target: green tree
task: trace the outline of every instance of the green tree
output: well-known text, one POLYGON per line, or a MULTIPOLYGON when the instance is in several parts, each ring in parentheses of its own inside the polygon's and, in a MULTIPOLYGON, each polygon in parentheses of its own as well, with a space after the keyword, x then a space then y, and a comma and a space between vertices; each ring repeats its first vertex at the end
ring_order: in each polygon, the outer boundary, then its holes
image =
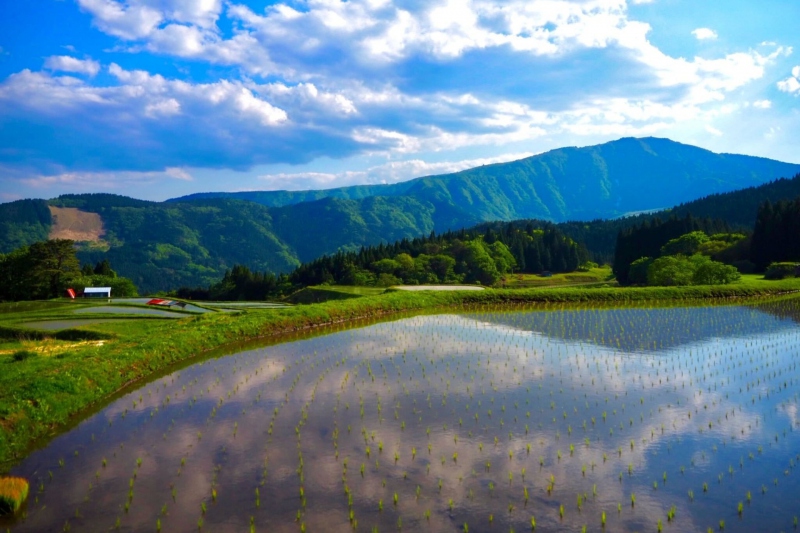
POLYGON ((649 285, 664 286, 680 286, 691 285, 695 270, 693 263, 684 256, 664 256, 654 260, 648 269, 647 276, 647 281, 649 285))
POLYGON ((393 274, 401 269, 401 266, 399 262, 389 258, 385 258, 378 261, 373 262, 371 265, 372 270, 379 274, 393 274))
POLYGON ((7 254, 0 254, 0 300, 7 300, 11 301, 22 300, 28 298, 36 298, 38 295, 33 294, 32 280, 30 276, 31 270, 31 265, 28 246, 23 246, 7 254))
POLYGON ((456 263, 455 259, 447 255, 442 254, 438 254, 431 257, 428 263, 430 269, 438 278, 439 282, 446 282, 453 278, 454 274, 454 268, 456 263))
POLYGON ((505 244, 499 241, 497 241, 487 246, 488 251, 495 263, 495 267, 500 274, 510 273, 516 265, 516 261, 509 249, 505 244))
POLYGON ((699 265, 693 276, 692 283, 700 285, 710 285, 727 284, 739 280, 742 276, 735 267, 714 261, 709 261, 699 265))
POLYGON ((643 257, 631 263, 628 275, 628 282, 632 284, 641 285, 648 285, 648 271, 654 260, 650 257, 643 257))
POLYGON ((661 255, 675 255, 679 254, 687 256, 691 256, 697 253, 700 249, 701 245, 709 241, 709 237, 702 231, 694 231, 670 240, 661 248, 661 255))
POLYGON ((30 275, 39 297, 50 298, 59 296, 64 287, 64 283, 80 274, 80 264, 76 256, 74 241, 66 239, 53 239, 32 244, 29 248, 29 252, 31 267, 30 275))
POLYGON ((98 275, 112 278, 117 277, 116 272, 112 269, 108 259, 106 258, 101 261, 97 263, 93 271, 94 274, 98 275))
POLYGON ((464 242, 464 262, 467 268, 467 273, 466 280, 469 282, 478 282, 487 286, 495 284, 500 279, 500 274, 497 269, 495 262, 486 249, 485 245, 481 239, 477 239, 464 242))

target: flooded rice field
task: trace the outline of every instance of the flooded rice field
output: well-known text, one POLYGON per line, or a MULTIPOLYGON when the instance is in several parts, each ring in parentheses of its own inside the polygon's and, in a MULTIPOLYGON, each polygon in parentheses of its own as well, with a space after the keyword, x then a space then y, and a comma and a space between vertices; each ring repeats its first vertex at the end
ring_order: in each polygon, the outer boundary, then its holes
POLYGON ((65 531, 412 531, 677 531, 789 531, 796 527, 800 504, 797 358, 800 347, 797 300, 756 307, 633 309, 574 309, 419 316, 253 350, 199 363, 134 390, 28 457, 11 471, 32 481, 25 517, 0 525, 16 532, 65 531))
POLYGON ((154 308, 145 308, 129 306, 109 306, 87 307, 76 309, 73 314, 117 314, 140 315, 144 315, 165 318, 186 318, 189 314, 154 308))

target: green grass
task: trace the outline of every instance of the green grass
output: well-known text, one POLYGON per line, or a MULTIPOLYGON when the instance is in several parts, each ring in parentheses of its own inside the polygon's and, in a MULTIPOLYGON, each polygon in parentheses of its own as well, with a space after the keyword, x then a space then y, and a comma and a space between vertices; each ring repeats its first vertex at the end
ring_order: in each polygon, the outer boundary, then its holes
POLYGON ((339 285, 324 285, 307 287, 289 296, 286 300, 291 303, 298 304, 305 304, 320 303, 328 301, 349 299, 367 296, 375 296, 384 293, 387 289, 379 287, 345 286, 339 285))
POLYGON ((616 285, 610 267, 605 266, 591 269, 585 272, 558 273, 546 278, 537 274, 510 274, 505 276, 505 281, 504 286, 508 288, 525 288, 544 287, 573 286, 608 283, 611 285, 616 285))
MULTIPOLYGON (((211 313, 179 319, 153 320, 134 319, 96 324, 73 330, 80 333, 80 338, 60 339, 45 335, 38 339, 8 339, 0 356, 0 471, 6 470, 27 453, 35 442, 49 439, 70 424, 86 416, 88 410, 105 404, 126 386, 175 369, 177 364, 190 364, 196 357, 242 350, 240 343, 249 339, 280 339, 282 335, 304 334, 308 331, 324 332, 326 328, 339 328, 407 313, 436 312, 444 309, 477 310, 527 307, 546 310, 570 305, 613 306, 694 305, 738 303, 800 291, 800 279, 767 282, 749 277, 740 283, 724 286, 617 288, 585 288, 577 287, 441 292, 390 291, 385 294, 359 297, 280 309, 253 309, 236 313, 211 313), (20 350, 36 351, 36 355, 14 362, 13 353, 20 350)), ((30 314, 47 313, 57 319, 58 308, 46 310, 47 305, 40 302, 30 314)), ((29 319, 25 312, 14 316, 4 315, 4 321, 29 319)))

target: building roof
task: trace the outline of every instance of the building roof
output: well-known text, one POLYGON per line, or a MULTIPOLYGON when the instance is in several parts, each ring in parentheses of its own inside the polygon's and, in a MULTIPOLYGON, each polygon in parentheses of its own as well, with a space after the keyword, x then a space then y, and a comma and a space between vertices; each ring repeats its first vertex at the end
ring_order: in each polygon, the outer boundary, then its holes
POLYGON ((110 293, 111 289, 111 287, 87 287, 84 289, 84 293, 110 293))

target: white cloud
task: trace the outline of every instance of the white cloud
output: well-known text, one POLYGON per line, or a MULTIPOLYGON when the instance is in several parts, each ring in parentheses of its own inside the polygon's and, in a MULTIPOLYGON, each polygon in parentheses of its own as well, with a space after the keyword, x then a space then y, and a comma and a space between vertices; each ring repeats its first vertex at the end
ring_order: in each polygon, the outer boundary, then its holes
POLYGON ((419 159, 414 159, 388 162, 383 164, 374 166, 362 171, 349 171, 337 173, 311 172, 266 174, 257 177, 269 189, 303 190, 313 188, 325 188, 359 184, 387 184, 400 182, 414 178, 428 175, 452 173, 471 168, 496 163, 518 160, 535 154, 526 152, 505 154, 496 157, 471 159, 458 161, 429 162, 419 159))
POLYGON ((185 181, 192 181, 193 179, 192 175, 189 172, 182 168, 173 167, 169 167, 165 169, 164 174, 171 178, 180 180, 185 181))
POLYGON ((159 9, 149 6, 141 2, 122 3, 114 0, 77 0, 80 7, 85 11, 89 12, 93 17, 93 23, 103 32, 125 39, 138 39, 148 35, 163 21, 163 14, 159 9))
MULTIPOLYGON (((97 62, 65 56, 48 57, 45 72, 22 71, 0 82, 0 114, 20 110, 66 128, 80 129, 89 144, 118 136, 118 149, 146 171, 197 163, 201 166, 243 169, 261 162, 299 163, 321 156, 342 157, 358 154, 415 160, 419 154, 483 146, 530 142, 574 135, 601 137, 655 134, 694 120, 695 129, 748 106, 767 110, 770 101, 741 102, 736 91, 763 77, 768 67, 791 49, 773 44, 718 56, 671 57, 648 40, 650 25, 631 18, 627 0, 434 0, 399 4, 383 0, 313 0, 272 4, 257 12, 235 0, 76 0, 98 29, 120 39, 117 51, 190 59, 194 65, 227 65, 222 78, 199 84, 113 64, 107 68, 114 81, 107 85, 58 72, 94 75, 102 68, 97 62), (221 17, 231 23, 230 31, 217 27, 221 17)), ((777 86, 788 93, 800 93, 799 68, 777 86)), ((97 159, 93 156, 62 163, 72 170, 97 159)), ((697 28, 694 36, 707 39, 710 28, 697 28)))
POLYGON ((108 69, 110 73, 126 85, 107 91, 132 100, 144 100, 144 110, 146 116, 161 115, 166 116, 178 114, 182 107, 181 100, 191 105, 209 106, 221 110, 240 115, 236 118, 246 120, 255 119, 265 126, 272 126, 285 122, 288 118, 286 112, 255 96, 252 91, 242 85, 225 80, 208 84, 190 84, 182 81, 168 80, 159 75, 152 75, 143 71, 128 71, 123 69, 113 62, 108 69))
POLYGON ((795 66, 791 72, 791 76, 784 80, 782 80, 777 83, 777 87, 780 91, 785 92, 791 94, 800 94, 800 66, 795 66))
POLYGON ((709 28, 697 28, 691 32, 697 40, 714 40, 718 37, 717 33, 713 30, 709 28))
POLYGON ((715 136, 722 136, 723 132, 716 128, 710 125, 706 125, 705 127, 705 131, 715 136))
POLYGON ((45 68, 55 71, 69 72, 94 76, 100 71, 100 64, 96 61, 88 59, 82 60, 69 56, 50 56, 45 61, 45 68))
POLYGON ((769 141, 773 140, 776 136, 780 134, 781 130, 782 129, 778 126, 772 126, 765 132, 763 138, 769 141))
POLYGON ((167 168, 162 171, 147 171, 143 172, 131 171, 83 172, 62 172, 54 174, 38 174, 26 176, 19 181, 32 188, 45 190, 57 186, 64 186, 89 191, 100 189, 105 190, 114 190, 151 184, 155 185, 167 179, 172 179, 184 181, 192 181, 193 177, 183 168, 167 168))

